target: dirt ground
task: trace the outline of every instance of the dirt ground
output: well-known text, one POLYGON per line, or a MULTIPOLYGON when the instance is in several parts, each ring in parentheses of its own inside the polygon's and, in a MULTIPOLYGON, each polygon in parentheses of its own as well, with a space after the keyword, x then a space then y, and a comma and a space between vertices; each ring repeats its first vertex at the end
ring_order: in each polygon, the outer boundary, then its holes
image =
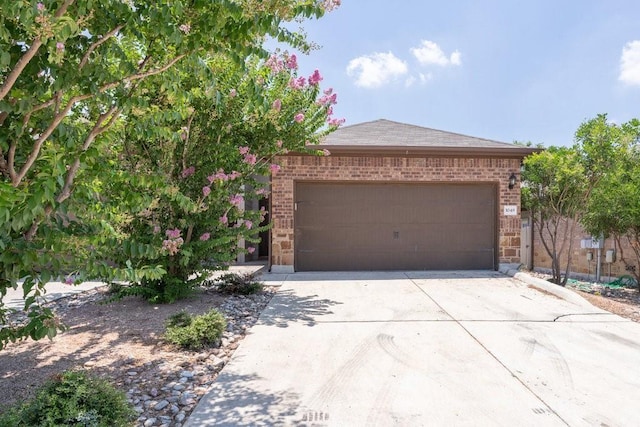
MULTIPOLYGON (((92 293, 73 296, 54 303, 57 311, 65 324, 71 326, 70 330, 56 337, 53 341, 43 340, 38 342, 26 341, 10 345, 0 353, 0 412, 10 404, 26 399, 32 395, 33 390, 51 376, 65 370, 82 367, 108 379, 124 388, 127 372, 133 366, 140 366, 149 362, 180 365, 187 364, 193 355, 179 350, 161 341, 165 320, 172 314, 184 309, 194 314, 205 312, 222 304, 227 297, 219 294, 202 292, 188 299, 169 305, 153 305, 133 296, 107 304, 99 302, 105 295, 105 290, 99 290, 92 293)), ((607 296, 578 292, 595 306, 640 323, 640 295, 636 289, 607 296)))
MULTIPOLYGON (((56 336, 52 341, 46 339, 36 342, 29 340, 12 344, 0 352, 0 411, 16 401, 22 401, 31 396, 34 389, 50 377, 65 370, 77 368, 84 368, 117 384, 124 384, 126 371, 149 362, 183 363, 190 355, 162 341, 166 318, 182 309, 194 314, 200 314, 220 306, 226 296, 214 293, 201 292, 185 300, 172 304, 150 304, 137 297, 128 297, 119 301, 108 303, 92 301, 82 304, 81 300, 88 296, 81 294, 54 303, 63 323, 70 326, 69 330, 56 336)), ((94 300, 105 298, 106 290, 100 290, 90 297, 94 300)))
POLYGON ((636 290, 630 290, 627 292, 621 293, 617 295, 603 296, 581 291, 575 291, 579 294, 593 305, 607 311, 632 320, 636 322, 640 322, 640 293, 636 290))

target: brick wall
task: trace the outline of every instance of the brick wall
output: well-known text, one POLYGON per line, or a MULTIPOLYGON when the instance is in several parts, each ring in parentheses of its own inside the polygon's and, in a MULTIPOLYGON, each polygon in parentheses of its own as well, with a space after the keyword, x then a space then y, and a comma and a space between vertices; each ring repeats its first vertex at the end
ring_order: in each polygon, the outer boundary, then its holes
POLYGON ((343 157, 332 155, 327 157, 301 156, 284 156, 277 159, 282 169, 272 177, 271 213, 273 221, 271 259, 271 265, 294 266, 294 201, 293 196, 295 182, 304 180, 321 181, 455 182, 472 182, 497 183, 499 189, 498 206, 499 222, 499 263, 520 263, 520 187, 508 190, 508 178, 511 172, 517 172, 520 167, 520 159, 412 157, 343 157), (504 205, 518 205, 518 212, 516 216, 503 216, 504 205))
MULTIPOLYGON (((581 249, 581 240, 590 237, 578 224, 576 224, 571 253, 572 257, 570 269, 571 275, 582 278, 587 278, 591 280, 595 280, 597 249, 581 249), (592 260, 588 260, 587 253, 592 252, 592 260)), ((626 270, 626 266, 620 259, 619 251, 613 238, 606 238, 601 252, 601 276, 609 281, 609 276, 614 277, 618 277, 622 275, 634 275, 626 270), (613 249, 616 253, 616 261, 612 263, 605 263, 605 251, 613 249)), ((543 269, 551 269, 551 258, 546 251, 541 240, 538 229, 534 228, 533 233, 533 264, 534 268, 543 269)), ((632 249, 627 241, 622 240, 623 245, 622 249, 628 262, 634 260, 632 249)), ((567 251, 560 258, 563 271, 566 267, 567 251)), ((560 228, 560 234, 564 232, 568 223, 560 228)), ((548 242, 548 233, 542 233, 546 237, 548 242)))

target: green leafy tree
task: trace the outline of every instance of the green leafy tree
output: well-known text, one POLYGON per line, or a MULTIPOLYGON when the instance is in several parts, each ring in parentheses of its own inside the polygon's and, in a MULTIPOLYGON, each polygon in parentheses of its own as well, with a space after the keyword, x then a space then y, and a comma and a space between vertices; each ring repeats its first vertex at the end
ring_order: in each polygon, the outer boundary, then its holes
MULTIPOLYGON (((190 79, 193 85, 180 104, 186 107, 187 117, 166 115, 164 109, 141 118, 125 135, 123 143, 126 148, 125 166, 131 171, 143 171, 161 176, 165 184, 146 209, 137 213, 125 229, 132 238, 120 261, 134 260, 134 267, 139 268, 151 262, 161 264, 168 273, 160 278, 144 279, 136 286, 123 289, 128 293, 140 293, 156 301, 173 301, 198 282, 205 279, 210 270, 222 268, 237 256, 238 251, 252 251, 266 211, 243 209, 245 200, 264 198, 269 190, 264 178, 279 170, 274 156, 291 151, 304 152, 324 135, 337 128, 342 121, 331 117, 336 95, 331 88, 321 92, 319 70, 308 76, 298 76, 297 57, 285 53, 265 59, 249 58, 245 66, 240 66, 221 56, 210 58, 206 72, 216 76, 210 87, 201 87, 205 76, 190 79), (149 141, 140 135, 151 122, 166 129, 164 140, 149 141), (236 246, 241 238, 248 244, 247 249, 236 246), (132 253, 132 248, 144 248, 132 253)), ((156 85, 148 89, 154 98, 169 105, 175 94, 156 85)))
POLYGON ((571 263, 572 244, 576 225, 581 213, 581 206, 584 201, 584 171, 579 154, 576 149, 563 147, 552 147, 544 151, 530 155, 524 160, 522 178, 524 183, 522 191, 523 196, 522 205, 531 212, 533 222, 545 250, 551 258, 552 279, 555 283, 565 286, 571 263), (561 258, 562 254, 566 254, 565 264, 561 265, 561 258))
MULTIPOLYGON (((286 30, 282 24, 295 19, 319 17, 340 2, 312 0, 162 0, 150 2, 145 0, 44 0, 40 2, 23 0, 0 0, 0 296, 21 281, 26 299, 25 310, 29 310, 29 321, 24 325, 13 325, 8 322, 6 308, 0 304, 0 347, 8 341, 30 336, 35 339, 55 335, 58 325, 52 312, 38 305, 37 300, 47 281, 73 273, 77 280, 88 277, 136 280, 160 278, 166 271, 161 264, 135 265, 130 261, 114 263, 113 251, 125 249, 132 255, 142 253, 152 260, 155 249, 149 246, 112 247, 111 243, 127 238, 127 228, 137 214, 146 209, 163 187, 161 178, 147 175, 148 170, 127 170, 120 167, 127 154, 120 135, 136 125, 136 121, 148 114, 162 114, 183 118, 189 115, 188 109, 183 108, 182 81, 192 72, 199 74, 212 55, 223 55, 240 64, 251 55, 265 55, 260 43, 268 35, 302 50, 309 48, 303 36, 286 30), (164 100, 151 98, 149 81, 154 80, 175 96, 164 100)), ((147 141, 167 141, 166 128, 151 123, 142 130, 147 141)), ((174 190, 169 186, 164 191, 169 198, 174 190)))
POLYGON ((620 125, 607 122, 606 114, 585 122, 579 129, 575 137, 580 143, 582 159, 587 172, 586 176, 593 188, 588 195, 581 220, 582 224, 587 231, 596 236, 612 236, 617 244, 619 256, 640 284, 640 121, 635 119, 620 125), (624 252, 623 247, 631 247, 630 253, 624 252))

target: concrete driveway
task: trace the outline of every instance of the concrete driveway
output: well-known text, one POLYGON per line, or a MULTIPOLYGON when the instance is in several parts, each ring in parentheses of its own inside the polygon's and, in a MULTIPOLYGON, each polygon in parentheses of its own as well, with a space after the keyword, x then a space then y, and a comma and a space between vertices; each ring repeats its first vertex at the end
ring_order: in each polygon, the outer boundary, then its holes
POLYGON ((640 325, 591 306, 579 297, 561 298, 529 284, 494 272, 392 272, 388 273, 298 273, 287 276, 264 275, 266 281, 282 281, 282 287, 220 375, 212 390, 204 396, 187 422, 186 426, 229 425, 388 426, 500 425, 505 426, 623 426, 640 425, 640 325))

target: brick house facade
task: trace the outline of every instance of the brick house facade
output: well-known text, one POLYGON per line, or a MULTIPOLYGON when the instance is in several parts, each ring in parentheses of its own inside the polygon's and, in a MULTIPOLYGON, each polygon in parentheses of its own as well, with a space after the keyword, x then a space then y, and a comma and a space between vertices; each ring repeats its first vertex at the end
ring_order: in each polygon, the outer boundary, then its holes
POLYGON ((294 191, 298 182, 385 183, 415 183, 486 184, 495 189, 496 214, 495 222, 497 248, 496 253, 497 261, 501 264, 519 263, 521 246, 520 237, 520 188, 518 184, 509 189, 509 177, 520 169, 522 158, 533 150, 501 143, 466 137, 463 146, 452 144, 451 135, 462 141, 463 136, 381 120, 360 125, 355 132, 347 131, 320 147, 331 150, 330 156, 321 156, 290 154, 276 159, 282 169, 271 178, 271 207, 272 229, 270 235, 270 265, 273 271, 293 271, 296 251, 294 191), (384 137, 387 132, 391 135, 403 135, 404 144, 400 147, 384 137), (424 135, 433 136, 441 141, 425 146, 424 135), (364 140, 371 143, 358 145, 353 143, 364 140), (507 214, 504 207, 513 208, 507 214), (410 135, 415 136, 415 142, 411 141, 410 135))

